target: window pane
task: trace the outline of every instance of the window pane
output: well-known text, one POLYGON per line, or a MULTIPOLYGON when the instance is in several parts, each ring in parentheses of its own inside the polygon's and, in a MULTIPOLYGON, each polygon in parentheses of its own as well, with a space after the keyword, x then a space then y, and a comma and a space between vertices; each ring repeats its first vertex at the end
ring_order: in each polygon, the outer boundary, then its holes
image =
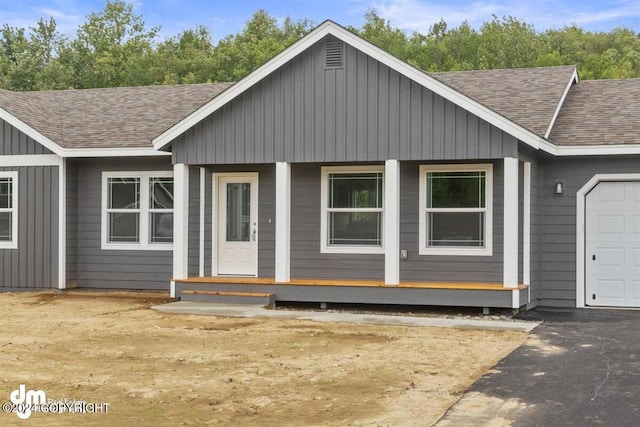
POLYGON ((337 173, 333 173, 329 175, 329 208, 382 208, 382 173, 341 174, 337 173))
POLYGON ((329 230, 329 245, 336 245, 381 246, 382 242, 382 212, 329 212, 328 222, 329 230))
POLYGON ((0 178, 0 208, 12 208, 12 178, 0 178))
POLYGON ((226 232, 226 242, 248 242, 250 239, 250 203, 251 183, 227 183, 226 232))
POLYGON ((109 242, 139 242, 139 213, 108 213, 108 236, 109 242))
POLYGON ((140 178, 108 178, 108 208, 113 209, 139 209, 140 189, 140 178))
POLYGON ((467 247, 484 247, 485 242, 484 233, 484 218, 485 214, 482 212, 462 212, 458 213, 446 212, 426 212, 427 234, 427 247, 442 246, 467 247))
POLYGON ((173 178, 150 178, 150 205, 151 209, 173 209, 173 178))
POLYGON ((12 241, 12 212, 0 212, 0 241, 12 241))
POLYGON ((160 213, 150 213, 150 238, 152 243, 169 243, 173 242, 173 213, 164 212, 160 213))
POLYGON ((485 172, 433 172, 427 173, 427 208, 478 208, 485 207, 485 172))

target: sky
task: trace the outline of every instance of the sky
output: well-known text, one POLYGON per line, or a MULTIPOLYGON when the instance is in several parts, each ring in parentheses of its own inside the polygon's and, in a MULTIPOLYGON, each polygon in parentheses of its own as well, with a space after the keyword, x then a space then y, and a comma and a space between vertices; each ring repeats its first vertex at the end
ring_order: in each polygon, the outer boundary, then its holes
MULTIPOLYGON (((535 1, 513 0, 481 0, 475 1, 453 0, 313 0, 250 1, 182 0, 128 0, 134 7, 134 13, 142 16, 148 27, 161 26, 159 41, 202 24, 210 29, 215 40, 242 30, 255 11, 262 8, 278 20, 290 16, 293 20, 308 19, 318 24, 328 18, 342 25, 362 26, 367 9, 375 9, 380 16, 390 21, 393 26, 403 29, 409 34, 414 31, 426 33, 432 25, 443 18, 451 29, 466 20, 476 29, 494 16, 513 16, 533 25, 539 31, 575 24, 588 31, 606 31, 623 26, 640 34, 640 0, 539 0, 535 1)), ((40 18, 54 18, 61 32, 73 37, 79 25, 85 22, 87 15, 104 9, 107 0, 0 0, 0 25, 27 28, 36 24, 40 18)))

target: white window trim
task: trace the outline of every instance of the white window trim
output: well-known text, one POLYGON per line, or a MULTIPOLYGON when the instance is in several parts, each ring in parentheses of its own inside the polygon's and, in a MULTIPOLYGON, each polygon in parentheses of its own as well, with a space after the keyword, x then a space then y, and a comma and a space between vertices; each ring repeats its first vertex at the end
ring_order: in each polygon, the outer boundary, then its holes
POLYGON ((17 249, 18 245, 17 243, 18 239, 18 189, 19 191, 18 182, 18 171, 9 171, 7 172, 0 172, 0 178, 10 178, 12 185, 12 201, 11 208, 4 208, 0 209, 0 212, 10 212, 12 215, 12 237, 10 241, 0 241, 0 249, 17 249))
POLYGON ((493 236, 493 164, 448 164, 446 165, 420 165, 419 172, 419 255, 442 255, 465 256, 492 256, 493 236), (426 243, 426 231, 427 227, 426 220, 426 174, 430 172, 486 172, 485 185, 486 186, 485 195, 486 209, 463 209, 457 210, 470 212, 485 211, 485 247, 481 248, 461 247, 437 247, 427 248, 426 243))
MULTIPOLYGON (((150 209, 149 202, 149 186, 150 178, 165 178, 174 176, 173 171, 119 171, 117 172, 102 172, 102 179, 101 236, 101 249, 106 250, 157 250, 168 251, 173 250, 173 243, 151 243, 149 233, 149 214, 154 210, 150 209), (107 213, 108 199, 108 190, 107 183, 109 178, 140 178, 140 208, 134 211, 139 212, 140 224, 140 234, 139 242, 122 242, 114 243, 108 242, 108 217, 107 213)), ((134 210, 128 209, 127 212, 133 212, 134 210)), ((175 186, 174 188, 174 200, 175 198, 175 186)), ((175 214, 175 205, 173 213, 175 214)))
MULTIPOLYGON (((328 244, 328 226, 327 222, 328 212, 328 175, 332 173, 382 173, 382 188, 384 193, 385 177, 384 172, 385 170, 384 165, 372 165, 368 166, 333 166, 321 168, 321 235, 320 237, 321 253, 350 254, 385 254, 384 241, 384 219, 385 215, 384 194, 383 199, 382 216, 381 245, 373 247, 369 246, 332 246, 328 244)), ((381 212, 378 208, 370 209, 352 209, 352 211, 363 212, 369 211, 374 212, 381 212)))

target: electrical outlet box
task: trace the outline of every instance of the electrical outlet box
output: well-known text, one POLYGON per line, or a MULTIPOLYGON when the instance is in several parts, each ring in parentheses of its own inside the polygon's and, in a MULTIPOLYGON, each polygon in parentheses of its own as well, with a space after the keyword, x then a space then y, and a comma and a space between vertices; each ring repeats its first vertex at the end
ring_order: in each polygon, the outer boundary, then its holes
POLYGON ((400 258, 403 259, 407 259, 408 257, 408 251, 406 250, 401 250, 400 253, 400 258))

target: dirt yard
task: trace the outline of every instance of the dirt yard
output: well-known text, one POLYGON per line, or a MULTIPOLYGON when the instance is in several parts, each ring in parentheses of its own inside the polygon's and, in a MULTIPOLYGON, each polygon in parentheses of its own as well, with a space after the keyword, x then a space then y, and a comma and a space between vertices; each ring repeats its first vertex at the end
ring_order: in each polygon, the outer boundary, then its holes
POLYGON ((244 319, 158 313, 148 307, 167 301, 166 295, 150 293, 126 293, 48 292, 44 293, 0 293, 0 403, 10 402, 10 393, 24 383, 27 390, 42 390, 54 401, 74 399, 96 404, 109 403, 108 413, 78 414, 33 413, 28 421, 19 420, 14 413, 0 413, 0 425, 108 425, 113 426, 192 425, 257 426, 269 425, 368 426, 428 426, 437 420, 474 381, 525 340, 526 333, 515 332, 314 323, 309 321, 244 319))

